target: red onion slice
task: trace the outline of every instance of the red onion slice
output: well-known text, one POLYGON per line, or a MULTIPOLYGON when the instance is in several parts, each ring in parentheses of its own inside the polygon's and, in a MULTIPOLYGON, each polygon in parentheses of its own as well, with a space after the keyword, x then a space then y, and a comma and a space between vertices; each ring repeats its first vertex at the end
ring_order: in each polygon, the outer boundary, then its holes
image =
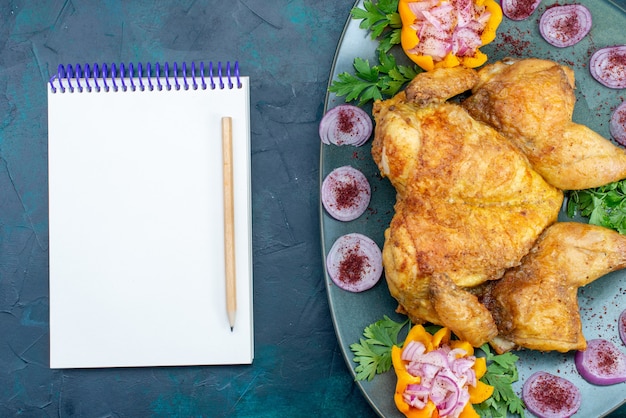
POLYGON ((442 61, 450 53, 458 57, 474 56, 476 52, 483 44, 481 36, 491 16, 490 12, 477 6, 473 0, 459 0, 455 2, 423 1, 413 1, 408 3, 410 9, 416 17, 415 21, 411 28, 415 30, 419 41, 415 46, 408 51, 413 54, 429 56, 436 62, 442 61))
POLYGON ((419 409, 423 409, 427 405, 429 398, 430 392, 430 388, 424 386, 419 384, 408 384, 405 391, 403 394, 403 397, 406 403, 414 407, 419 409))
POLYGON ((597 81, 609 88, 620 89, 626 88, 626 45, 617 45, 619 46, 605 47, 595 52, 590 59, 590 73, 597 81))
POLYGON ((427 351, 423 343, 412 340, 411 339, 404 347, 402 351, 401 356, 402 360, 409 361, 413 360, 423 355, 427 351))
POLYGON ((519 21, 524 20, 531 16, 538 7, 541 1, 542 0, 501 0, 501 7, 504 15, 512 20, 519 21))
POLYGON ((438 416, 458 416, 470 400, 468 385, 475 385, 477 379, 473 367, 477 358, 473 356, 468 356, 466 351, 462 349, 452 349, 445 344, 434 350, 426 352, 426 348, 423 343, 415 341, 409 341, 402 350, 401 358, 407 362, 406 371, 411 375, 420 378, 420 383, 415 385, 408 385, 402 396, 405 402, 419 409, 423 409, 429 399, 434 403, 438 411, 438 416))
POLYGON ((578 371, 584 379, 593 384, 598 385, 610 385, 620 383, 626 381, 626 355, 621 351, 610 341, 603 339, 595 339, 587 341, 587 348, 583 351, 577 351, 575 355, 575 364, 578 371))
POLYGON ((459 405, 460 394, 463 389, 459 386, 457 381, 451 377, 446 375, 447 374, 439 373, 435 379, 431 391, 431 398, 437 407, 440 416, 446 416, 452 413, 459 405))
POLYGON ((621 314, 617 320, 617 327, 619 330, 619 336, 622 340, 623 343, 626 344, 626 309, 624 309, 621 314))
POLYGON ((364 213, 369 204, 371 196, 371 190, 370 185, 366 177, 358 170, 350 166, 344 166, 335 169, 328 174, 322 183, 321 192, 321 197, 323 205, 327 212, 334 218, 341 221, 350 221, 356 219, 364 213))
POLYGON ((555 6, 548 9, 542 14, 539 25, 539 29, 542 36, 547 42, 554 46, 561 48, 571 46, 579 42, 588 34, 592 26, 592 16, 588 8, 580 4, 570 5, 555 6))
POLYGON ((361 292, 372 288, 380 279, 383 271, 381 251, 375 242, 369 238, 359 233, 352 233, 341 236, 337 239, 328 253, 326 261, 328 274, 332 280, 338 287, 351 292, 361 292))
POLYGON ((558 418, 569 417, 575 413, 579 408, 581 403, 581 395, 579 389, 570 381, 561 377, 545 372, 539 371, 530 376, 525 382, 522 389, 522 396, 528 410, 540 418, 558 418))
POLYGON ((610 132, 613 138, 619 143, 624 146, 626 146, 626 102, 624 102, 616 108, 612 115, 610 122, 610 132))
POLYGON ((369 115, 362 109, 356 106, 348 104, 343 104, 330 109, 324 116, 321 121, 319 127, 319 135, 322 142, 326 144, 360 146, 366 143, 370 137, 373 129, 372 121, 369 115))

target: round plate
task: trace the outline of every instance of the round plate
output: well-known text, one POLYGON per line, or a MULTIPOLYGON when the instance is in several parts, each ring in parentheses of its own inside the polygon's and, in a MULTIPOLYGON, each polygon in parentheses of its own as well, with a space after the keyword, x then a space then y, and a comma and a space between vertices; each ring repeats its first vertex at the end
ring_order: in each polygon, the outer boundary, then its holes
MULTIPOLYGON (((587 125, 608 138, 610 113, 624 98, 624 90, 612 90, 602 86, 589 75, 587 64, 592 53, 602 47, 624 42, 624 38, 620 36, 626 26, 626 14, 609 1, 590 0, 583 3, 591 10, 595 22, 591 31, 580 43, 572 47, 561 49, 553 47, 541 38, 537 24, 541 13, 554 1, 544 1, 536 12, 527 21, 515 22, 504 17, 495 42, 480 49, 489 55, 489 62, 508 57, 537 57, 555 60, 573 67, 576 73, 577 97, 574 120, 587 125)), ((338 236, 357 231, 372 238, 382 248, 384 240, 383 234, 393 215, 395 191, 388 181, 380 177, 378 170, 370 155, 371 141, 363 147, 321 145, 320 183, 333 168, 348 164, 362 171, 369 179, 372 189, 372 200, 365 214, 352 222, 341 222, 331 219, 320 204, 322 243, 324 257, 338 236)), ((352 293, 338 289, 326 274, 325 278, 333 321, 341 348, 349 368, 354 373, 353 355, 349 346, 359 341, 365 327, 386 315, 400 322, 406 318, 395 313, 396 301, 390 296, 384 278, 373 288, 363 293, 352 293)), ((544 370, 569 379, 582 390, 582 404, 577 416, 587 417, 606 415, 625 402, 625 384, 601 387, 592 385, 582 379, 576 371, 572 353, 544 353, 529 351, 518 351, 520 380, 513 387, 519 395, 523 381, 535 371, 544 370)), ((625 351, 617 330, 617 316, 626 306, 626 270, 606 275, 579 291, 579 302, 584 332, 587 339, 608 338, 625 351)), ((345 72, 353 74, 353 60, 358 57, 368 59, 372 65, 377 62, 375 49, 378 45, 365 30, 359 28, 359 21, 349 17, 337 50, 329 82, 336 79, 338 74, 345 72)), ((395 375, 392 371, 378 376, 371 381, 357 382, 366 398, 379 415, 388 418, 402 416, 394 406, 395 375)), ((326 110, 344 102, 344 98, 328 93, 325 105, 326 110)), ((399 62, 406 64, 401 54, 395 54, 399 62)), ((361 0, 356 2, 355 7, 364 8, 361 0)), ((569 220, 563 212, 560 220, 569 220)))

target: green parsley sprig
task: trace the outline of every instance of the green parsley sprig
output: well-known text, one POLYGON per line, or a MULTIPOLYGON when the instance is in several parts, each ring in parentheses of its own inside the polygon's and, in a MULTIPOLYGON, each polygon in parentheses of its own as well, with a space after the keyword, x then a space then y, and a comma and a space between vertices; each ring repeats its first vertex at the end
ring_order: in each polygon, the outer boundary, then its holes
POLYGON ((347 72, 342 73, 338 75, 338 79, 333 81, 329 89, 330 91, 335 93, 339 96, 345 96, 345 101, 348 102, 358 99, 360 107, 370 101, 378 100, 395 95, 407 82, 411 80, 417 75, 418 71, 414 66, 408 66, 398 65, 394 56, 383 51, 379 50, 378 65, 370 66, 369 61, 361 58, 355 58, 353 65, 355 71, 354 75, 347 72))
POLYGON ((363 9, 356 7, 352 9, 351 14, 352 18, 357 19, 361 19, 360 28, 369 31, 372 39, 379 39, 380 45, 380 49, 387 53, 394 45, 400 44, 400 39, 402 23, 398 10, 398 0, 379 0, 375 2, 371 0, 365 0, 363 9))
POLYGON ((622 234, 626 234, 626 179, 595 188, 576 191, 570 191, 567 206, 567 213, 570 218, 574 217, 578 213, 582 216, 588 218, 590 224, 606 227, 617 231, 622 234))
MULTIPOLYGON (((516 414, 523 418, 525 407, 523 402, 513 390, 512 384, 519 379, 517 367, 518 356, 510 352, 497 355, 492 353, 487 343, 479 348, 485 354, 487 365, 487 371, 480 380, 494 387, 494 394, 484 402, 473 407, 481 417, 490 418, 507 418, 507 413, 516 414)), ((355 368, 356 380, 365 380, 370 381, 377 375, 389 371, 392 367, 391 350, 394 345, 402 347, 403 342, 398 342, 398 336, 401 330, 409 324, 409 320, 398 322, 386 317, 364 328, 363 336, 358 343, 354 343, 350 347, 355 356, 352 360, 358 364, 355 368)), ((441 327, 435 326, 426 327, 428 332, 434 333, 441 327)))
POLYGON ((385 315, 383 319, 376 322, 366 327, 363 333, 365 338, 361 338, 359 343, 354 343, 350 347, 355 354, 353 361, 359 364, 355 369, 357 380, 366 380, 371 381, 376 375, 389 371, 392 365, 391 354, 391 348, 395 345, 399 345, 398 340, 398 335, 402 328, 407 325, 409 321, 399 322, 394 321, 385 315))
POLYGON ((400 36, 402 23, 398 11, 398 0, 365 0, 363 4, 364 9, 356 7, 352 9, 351 14, 352 18, 361 20, 359 27, 370 32, 372 39, 377 39, 379 43, 376 50, 378 63, 370 64, 369 60, 361 58, 355 58, 353 62, 354 74, 347 72, 339 74, 336 80, 332 81, 329 90, 340 97, 344 97, 346 102, 358 101, 358 105, 362 106, 371 101, 380 100, 394 95, 421 71, 416 65, 399 65, 392 51, 393 46, 400 44, 400 36))
POLYGON ((485 353, 487 364, 487 371, 480 380, 494 387, 494 391, 493 395, 482 403, 474 406, 475 410, 481 417, 500 418, 506 418, 509 413, 518 415, 524 417, 525 406, 523 402, 513 390, 512 384, 519 379, 516 363, 519 359, 518 356, 510 352, 497 355, 493 354, 490 349, 488 344, 485 344, 479 348, 485 353))

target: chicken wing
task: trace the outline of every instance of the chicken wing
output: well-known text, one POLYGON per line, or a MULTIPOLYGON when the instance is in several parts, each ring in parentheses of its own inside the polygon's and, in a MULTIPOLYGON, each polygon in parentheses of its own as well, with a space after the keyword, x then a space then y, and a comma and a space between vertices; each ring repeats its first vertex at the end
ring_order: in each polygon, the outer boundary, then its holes
MULTIPOLYGON (((428 91, 419 89, 421 73, 412 85, 415 90, 408 89, 391 99, 375 103, 374 114, 376 125, 372 153, 382 175, 388 177, 397 192, 394 218, 385 233, 383 260, 387 282, 391 293, 398 301, 399 309, 417 323, 429 322, 449 326, 454 333, 465 332, 458 325, 460 312, 446 314, 449 310, 436 308, 431 297, 433 293, 441 306, 450 302, 445 292, 458 293, 489 280, 500 278, 508 268, 517 266, 545 228, 556 221, 563 197, 562 192, 549 184, 533 170, 526 157, 513 145, 494 129, 475 120, 459 105, 444 102, 441 98, 459 93, 458 89, 467 88, 467 82, 451 83, 460 87, 451 89, 436 89, 436 83, 450 83, 450 77, 435 77, 429 74, 428 91), (432 276, 444 273, 455 286, 431 286, 432 276), (409 100, 409 91, 412 97, 419 97, 418 104, 409 100)), ((486 332, 480 337, 472 337, 477 346, 493 336, 491 332, 486 332)), ((471 298, 466 298, 467 304, 458 306, 468 312, 476 308, 471 298)), ((451 76, 467 77, 467 72, 446 72, 451 76)))
POLYGON ((434 309, 447 327, 454 331, 456 336, 476 347, 494 339, 498 333, 496 324, 489 310, 479 301, 478 297, 468 291, 457 286, 446 274, 434 273, 431 278, 430 285, 430 295, 434 309))
POLYGON ((559 222, 546 229, 531 252, 524 258, 521 265, 507 272, 502 279, 494 283, 484 302, 492 313, 500 334, 492 344, 500 353, 516 346, 537 350, 566 352, 572 350, 585 350, 586 342, 582 329, 577 296, 578 289, 609 273, 626 267, 626 237, 608 228, 572 222, 559 222))
POLYGON ((626 178, 626 150, 618 147, 586 126, 574 123, 572 119, 575 102, 574 88, 575 84, 573 70, 552 61, 531 58, 518 60, 509 59, 486 66, 478 72, 479 80, 472 90, 472 95, 462 104, 473 117, 494 127, 520 148, 528 157, 533 167, 552 185, 563 190, 575 190, 595 187, 626 178))
POLYGON ((414 78, 407 86, 405 90, 407 100, 421 106, 434 103, 441 103, 455 96, 470 90, 474 87, 479 80, 478 73, 474 70, 459 66, 458 67, 444 68, 434 71, 425 72, 414 78))

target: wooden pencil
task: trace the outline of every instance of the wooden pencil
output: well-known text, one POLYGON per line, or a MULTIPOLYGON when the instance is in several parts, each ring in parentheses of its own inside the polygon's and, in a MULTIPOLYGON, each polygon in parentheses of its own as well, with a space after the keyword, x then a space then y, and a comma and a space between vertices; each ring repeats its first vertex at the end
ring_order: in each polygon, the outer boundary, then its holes
POLYGON ((229 324, 232 332, 234 330, 236 311, 237 307, 236 298, 235 237, 234 202, 233 163, 232 124, 232 117, 222 117, 223 175, 224 205, 224 249, 225 257, 226 305, 229 324))

